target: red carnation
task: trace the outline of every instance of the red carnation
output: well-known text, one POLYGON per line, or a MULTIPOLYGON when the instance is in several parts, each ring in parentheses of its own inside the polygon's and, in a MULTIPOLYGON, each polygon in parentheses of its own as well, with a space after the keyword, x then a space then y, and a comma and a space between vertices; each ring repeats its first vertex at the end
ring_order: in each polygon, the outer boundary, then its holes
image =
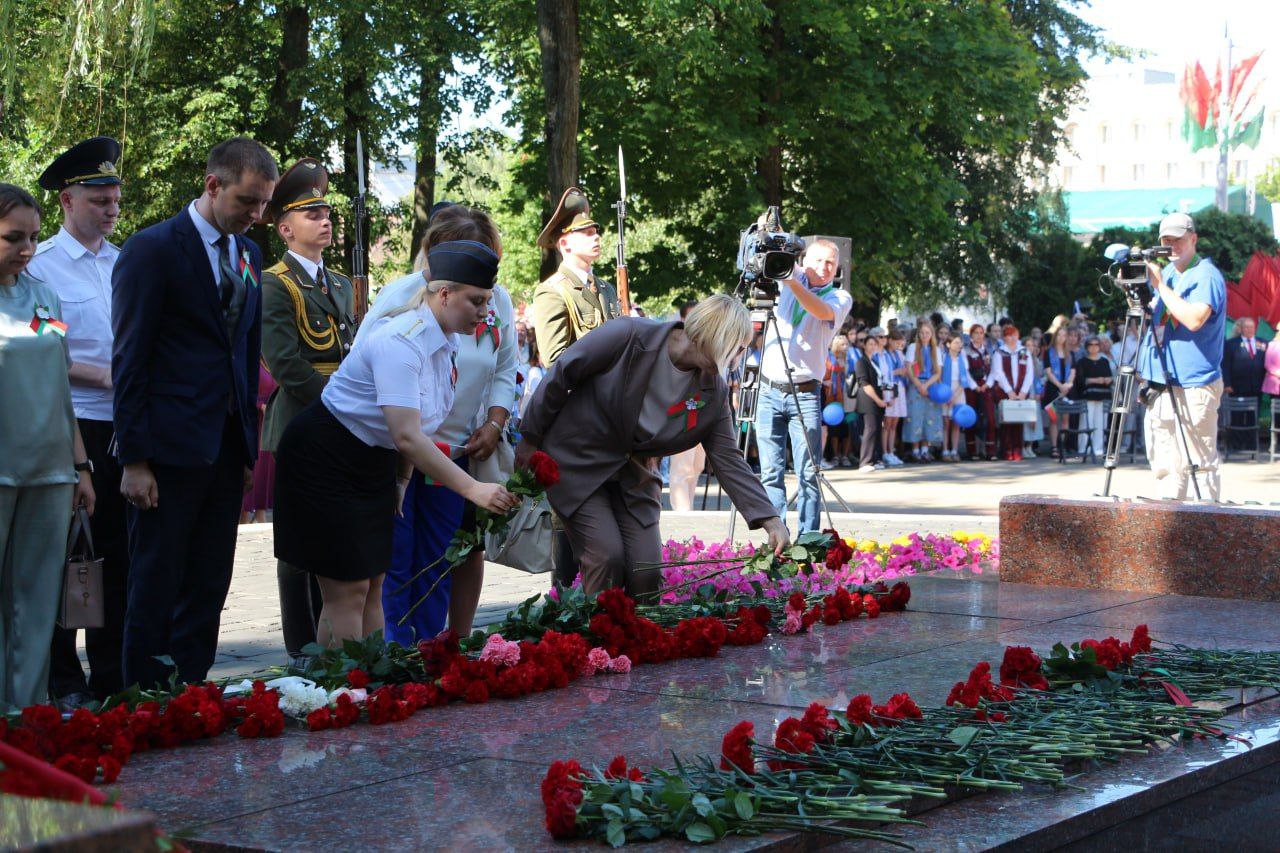
POLYGON ((309 731, 319 731, 328 729, 333 726, 333 716, 331 710, 325 706, 312 711, 307 715, 306 720, 309 731))
POLYGON ((545 489, 556 485, 560 480, 560 472, 557 464, 552 457, 542 451, 535 451, 530 458, 529 467, 538 483, 545 489))
POLYGON ((863 597, 863 604, 866 614, 869 619, 877 619, 881 612, 881 605, 873 595, 869 594, 863 597))
POLYGON ((918 705, 911 698, 907 692, 893 695, 884 708, 883 714, 894 719, 922 719, 922 712, 918 705))
POLYGON ((1002 684, 1041 690, 1049 690, 1049 685, 1041 670, 1042 660, 1030 647, 1018 646, 1010 646, 1005 649, 1004 658, 1000 667, 1000 680, 1002 684))
POLYGON ((846 711, 846 715, 851 725, 860 725, 873 724, 873 718, 872 714, 873 704, 870 694, 859 694, 850 701, 846 711))
POLYGON ((790 594, 787 606, 797 612, 804 612, 807 606, 805 598, 801 592, 796 591, 790 594))
POLYGON ((354 689, 362 689, 367 688, 370 680, 367 674, 359 668, 351 669, 347 674, 347 683, 354 689))
POLYGON ((644 776, 638 768, 628 768, 626 760, 623 755, 617 755, 611 761, 607 767, 604 774, 606 778, 620 780, 627 780, 637 782, 645 781, 644 776))
POLYGON ((795 754, 803 754, 811 751, 815 743, 814 737, 808 732, 800 719, 789 717, 780 724, 775 735, 775 747, 783 751, 795 754))
POLYGON ((754 740, 754 724, 749 721, 741 721, 732 728, 722 739, 722 753, 720 763, 721 769, 727 770, 738 769, 749 774, 754 772, 755 768, 751 747, 754 740))
POLYGON ((582 771, 577 761, 554 761, 541 783, 541 795, 545 810, 545 824, 548 831, 554 838, 570 838, 577 834, 576 822, 578 806, 582 803, 582 784, 580 778, 582 771))
POLYGON ((1081 649, 1090 648, 1094 650, 1096 661, 1099 665, 1109 670, 1114 670, 1126 662, 1124 653, 1118 640, 1113 637, 1107 637, 1102 642, 1092 639, 1087 639, 1080 643, 1081 649))
POLYGON ((1152 645, 1147 624, 1141 624, 1135 628, 1129 645, 1133 654, 1148 653, 1152 650, 1152 645))
POLYGON ((830 717, 828 709, 820 703, 814 702, 808 706, 801 720, 801 724, 808 733, 813 737, 816 742, 825 742, 829 737, 831 731, 839 728, 836 720, 830 717))

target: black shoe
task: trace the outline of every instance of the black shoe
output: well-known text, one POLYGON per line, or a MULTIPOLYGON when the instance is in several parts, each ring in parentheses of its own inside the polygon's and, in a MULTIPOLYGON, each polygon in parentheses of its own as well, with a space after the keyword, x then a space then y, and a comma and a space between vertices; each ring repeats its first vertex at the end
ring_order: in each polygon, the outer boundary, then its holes
POLYGON ((89 692, 72 692, 56 699, 54 703, 59 711, 65 713, 70 713, 94 701, 94 697, 89 692))

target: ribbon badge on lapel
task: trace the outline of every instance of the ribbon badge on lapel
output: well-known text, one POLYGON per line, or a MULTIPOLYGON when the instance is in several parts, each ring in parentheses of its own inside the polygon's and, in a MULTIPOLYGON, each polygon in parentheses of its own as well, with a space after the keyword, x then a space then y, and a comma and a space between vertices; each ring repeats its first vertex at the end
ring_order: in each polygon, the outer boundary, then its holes
POLYGON ((251 264, 249 251, 247 249, 242 252, 239 265, 239 272, 246 285, 254 287, 259 287, 259 280, 254 272, 251 264))
POLYGON ((696 427, 697 422, 698 410, 704 408, 706 404, 702 399, 702 395, 700 391, 689 398, 674 404, 667 409, 668 419, 684 417, 683 431, 688 431, 696 427))
POLYGON ((475 329, 475 336, 477 344, 487 335, 491 337, 493 347, 496 352, 500 345, 500 333, 495 311, 490 307, 488 314, 484 320, 478 323, 475 329))
POLYGON ((29 325, 33 332, 38 336, 50 333, 65 337, 68 328, 66 324, 55 319, 47 306, 36 304, 34 311, 34 315, 29 325))

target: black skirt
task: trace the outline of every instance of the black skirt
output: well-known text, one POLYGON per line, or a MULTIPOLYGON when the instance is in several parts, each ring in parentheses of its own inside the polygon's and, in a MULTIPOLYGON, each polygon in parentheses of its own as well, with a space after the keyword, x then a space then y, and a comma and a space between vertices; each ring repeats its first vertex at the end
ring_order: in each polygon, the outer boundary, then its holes
POLYGON ((291 422, 283 434, 276 452, 275 504, 273 517, 275 557, 317 576, 344 581, 365 580, 385 573, 390 565, 396 493, 397 451, 365 444, 338 421, 318 398, 291 422))

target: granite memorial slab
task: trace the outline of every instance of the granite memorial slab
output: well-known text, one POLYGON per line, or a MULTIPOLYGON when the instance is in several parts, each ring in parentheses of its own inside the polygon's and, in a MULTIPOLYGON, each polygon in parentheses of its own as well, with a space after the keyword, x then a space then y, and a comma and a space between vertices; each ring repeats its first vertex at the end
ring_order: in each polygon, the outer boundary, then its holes
POLYGON ((1012 495, 1000 502, 1001 580, 1051 586, 1280 601, 1280 510, 1262 507, 1119 499, 1066 499, 1049 495, 1012 495))

